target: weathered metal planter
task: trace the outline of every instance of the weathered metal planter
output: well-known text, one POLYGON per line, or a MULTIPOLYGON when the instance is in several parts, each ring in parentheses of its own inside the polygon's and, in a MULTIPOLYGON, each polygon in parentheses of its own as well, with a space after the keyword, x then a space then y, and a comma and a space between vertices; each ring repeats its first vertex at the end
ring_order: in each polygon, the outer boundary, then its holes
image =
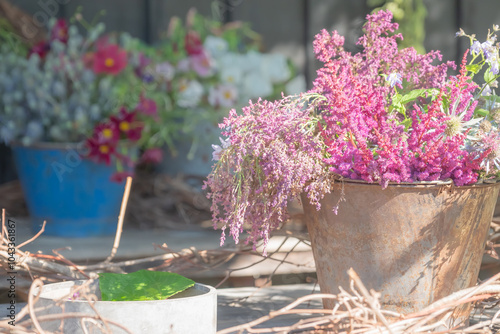
MULTIPOLYGON (((322 199, 320 212, 303 196, 302 200, 316 265, 319 284, 323 293, 339 293, 338 286, 349 288, 349 278, 346 272, 351 267, 356 271, 368 289, 373 289, 381 293, 381 301, 385 308, 406 314, 420 310, 431 303, 456 291, 476 284, 487 235, 499 191, 500 184, 487 184, 463 187, 454 187, 450 184, 420 184, 390 185, 384 190, 377 184, 344 181, 335 183, 333 192, 322 199), (339 202, 342 191, 346 200, 339 203, 338 216, 332 210, 339 202)), ((470 312, 470 306, 465 306, 454 313, 453 317, 458 320, 466 319, 470 312)), ((325 308, 333 308, 332 302, 325 299, 324 304, 325 308)))
MULTIPOLYGON (((61 305, 56 305, 57 300, 69 295, 75 286, 82 284, 86 281, 70 281, 59 283, 49 284, 44 286, 35 307, 43 307, 47 309, 35 313, 38 316, 51 314, 59 316, 65 313, 68 317, 64 321, 62 333, 103 333, 92 321, 82 321, 82 317, 69 316, 69 313, 85 314, 91 316, 98 314, 103 318, 117 323, 125 327, 132 333, 197 334, 208 334, 216 332, 217 308, 217 297, 215 288, 205 285, 196 283, 195 286, 164 300, 144 301, 96 301, 93 305, 95 312, 87 300, 71 300, 63 301, 61 305), (86 326, 89 331, 83 331, 82 326, 86 326)), ((59 330, 61 322, 60 318, 55 321, 45 321, 39 323, 45 331, 53 332, 59 330)), ((98 281, 90 283, 90 293, 100 297, 98 281)), ((112 333, 128 333, 119 327, 109 324, 112 333)))

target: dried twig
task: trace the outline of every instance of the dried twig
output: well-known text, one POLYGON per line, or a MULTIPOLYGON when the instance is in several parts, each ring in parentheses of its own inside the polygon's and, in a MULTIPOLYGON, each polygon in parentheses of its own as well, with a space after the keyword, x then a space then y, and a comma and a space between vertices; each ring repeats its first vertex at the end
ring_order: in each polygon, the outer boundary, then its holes
POLYGON ((129 176, 126 181, 125 189, 122 201, 121 206, 118 222, 115 238, 113 246, 111 253, 108 257, 103 263, 109 263, 113 259, 117 252, 119 245, 123 227, 123 223, 125 216, 126 209, 130 192, 132 182, 132 178, 129 176))

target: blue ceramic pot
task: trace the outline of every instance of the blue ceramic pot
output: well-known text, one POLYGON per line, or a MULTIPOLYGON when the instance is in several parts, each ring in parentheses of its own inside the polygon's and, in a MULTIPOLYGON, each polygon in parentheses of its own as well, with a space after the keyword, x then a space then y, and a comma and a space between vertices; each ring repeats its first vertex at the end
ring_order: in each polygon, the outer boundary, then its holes
POLYGON ((110 180, 111 175, 117 170, 114 164, 108 165, 95 163, 81 156, 83 145, 73 144, 59 144, 45 143, 31 146, 13 145, 14 158, 32 221, 32 225, 35 232, 39 230, 44 220, 47 221, 44 235, 67 237, 84 237, 109 235, 115 233, 125 182, 117 183, 110 180))

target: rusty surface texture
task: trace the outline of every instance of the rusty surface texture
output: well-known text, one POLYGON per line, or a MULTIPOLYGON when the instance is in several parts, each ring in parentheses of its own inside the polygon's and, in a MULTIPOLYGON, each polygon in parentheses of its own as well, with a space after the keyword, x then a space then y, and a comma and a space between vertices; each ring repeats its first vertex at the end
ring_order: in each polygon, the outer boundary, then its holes
MULTIPOLYGON (((384 190, 377 184, 339 182, 334 185, 334 191, 323 199, 320 212, 308 203, 307 197, 302 198, 307 225, 313 248, 320 287, 323 293, 338 293, 338 286, 349 289, 349 279, 346 272, 351 267, 357 272, 367 288, 380 292, 384 308, 407 314, 420 310, 431 303, 456 291, 476 284, 487 235, 499 191, 499 184, 488 184, 466 187, 454 187, 443 185, 390 185, 384 190), (338 216, 333 211, 333 207, 339 203, 338 216), (345 201, 338 203, 343 189, 345 201)), ((457 318, 461 318, 469 313, 468 306, 458 311, 457 318)), ((325 307, 334 307, 325 300, 325 307)))

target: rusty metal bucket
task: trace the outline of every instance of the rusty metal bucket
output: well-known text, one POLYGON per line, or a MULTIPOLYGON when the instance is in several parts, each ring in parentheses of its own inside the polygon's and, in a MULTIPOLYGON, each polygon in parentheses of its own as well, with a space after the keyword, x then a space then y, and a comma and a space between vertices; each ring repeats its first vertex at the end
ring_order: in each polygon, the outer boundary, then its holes
MULTIPOLYGON (((383 308, 406 314, 418 311, 439 299, 459 290, 476 284, 486 239, 499 191, 499 183, 454 188, 451 184, 418 184, 390 185, 383 191, 379 184, 345 181, 334 184, 334 190, 321 201, 322 207, 320 211, 310 204, 306 196, 302 196, 307 227, 310 235, 320 288, 323 293, 339 293, 339 285, 347 289, 349 285, 347 270, 352 267, 358 274, 367 288, 380 292, 383 308), (340 203, 337 216, 332 210, 339 202, 342 191, 346 200, 340 203)), ((454 314, 455 319, 465 319, 470 314, 470 306, 465 306, 454 314)), ((331 309, 334 305, 332 301, 324 300, 324 306, 331 309)))

